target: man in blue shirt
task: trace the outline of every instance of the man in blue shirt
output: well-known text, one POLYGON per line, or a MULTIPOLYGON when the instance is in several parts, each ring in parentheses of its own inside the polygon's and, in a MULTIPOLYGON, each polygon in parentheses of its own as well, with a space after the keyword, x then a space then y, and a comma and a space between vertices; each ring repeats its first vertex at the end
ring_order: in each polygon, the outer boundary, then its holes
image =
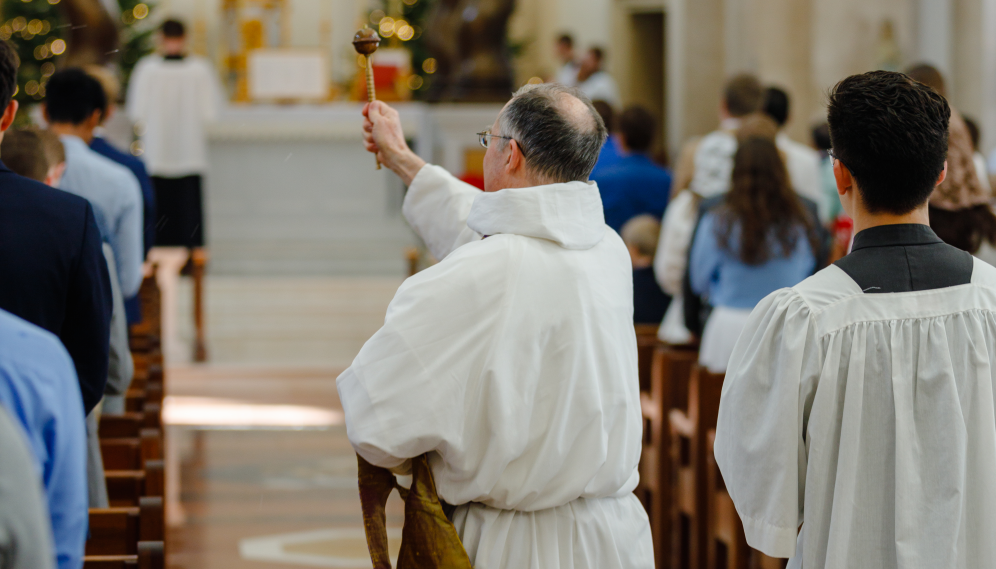
POLYGON ((106 99, 101 84, 81 70, 73 68, 60 71, 51 76, 46 88, 45 115, 53 132, 60 135, 66 154, 66 169, 60 185, 61 189, 85 198, 93 205, 103 240, 111 244, 117 264, 119 281, 125 300, 137 296, 143 277, 142 197, 138 180, 128 169, 96 153, 89 148, 88 142, 101 118, 106 99))
POLYGON ((24 429, 46 494, 59 569, 80 569, 87 535, 88 521, 87 465, 83 405, 72 360, 57 338, 49 333, 0 309, 0 403, 24 429))
POLYGON ((602 119, 609 134, 599 154, 597 162, 590 175, 590 179, 595 179, 604 171, 617 165, 622 157, 619 145, 618 135, 616 133, 615 112, 612 106, 607 102, 600 100, 592 101, 594 107, 602 119))
POLYGON ((618 232, 629 219, 642 214, 650 214, 658 218, 663 216, 670 195, 671 175, 666 169, 654 163, 647 155, 653 141, 655 129, 655 120, 649 111, 637 105, 626 109, 620 116, 618 122, 618 140, 622 154, 616 164, 593 174, 592 179, 597 182, 601 195, 607 224, 618 232))

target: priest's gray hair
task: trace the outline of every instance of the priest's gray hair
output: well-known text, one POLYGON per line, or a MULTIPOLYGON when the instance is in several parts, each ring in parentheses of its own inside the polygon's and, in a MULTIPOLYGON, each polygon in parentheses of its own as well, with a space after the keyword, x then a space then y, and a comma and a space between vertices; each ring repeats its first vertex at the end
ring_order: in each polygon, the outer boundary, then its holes
MULTIPOLYGON (((557 84, 524 85, 513 97, 498 119, 499 134, 514 139, 520 145, 527 166, 541 178, 552 183, 561 183, 574 181, 587 181, 607 137, 607 128, 588 97, 578 89, 557 84)), ((504 144, 509 144, 509 140, 501 139, 504 144)))

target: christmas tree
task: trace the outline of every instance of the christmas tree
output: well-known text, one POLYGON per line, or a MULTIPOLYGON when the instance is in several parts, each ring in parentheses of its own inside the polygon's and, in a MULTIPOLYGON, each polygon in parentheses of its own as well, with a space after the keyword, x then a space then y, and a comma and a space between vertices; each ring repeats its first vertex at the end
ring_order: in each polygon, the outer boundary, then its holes
POLYGON ((436 0, 381 0, 379 3, 381 7, 373 10, 369 13, 371 25, 377 28, 385 41, 384 45, 392 47, 403 47, 411 53, 413 74, 408 85, 417 100, 426 94, 435 68, 432 61, 425 63, 431 58, 423 37, 423 33, 432 8, 436 0))
POLYGON ((55 72, 57 59, 66 51, 67 45, 65 37, 68 30, 57 5, 59 0, 55 0, 54 4, 49 0, 34 0, 27 2, 20 0, 5 0, 0 8, 4 20, 0 27, 0 39, 9 40, 17 52, 20 59, 18 82, 18 90, 15 97, 23 106, 43 99, 45 81, 55 72))
MULTIPOLYGON (((61 56, 65 55, 71 25, 66 20, 59 6, 61 0, 0 0, 0 12, 2 19, 0 26, 0 39, 10 41, 17 52, 20 60, 16 98, 22 105, 33 104, 43 99, 45 94, 45 83, 60 65, 61 56)), ((152 51, 151 30, 145 23, 151 11, 149 4, 138 0, 118 0, 121 12, 119 23, 121 46, 115 61, 120 67, 122 82, 126 86, 132 70, 140 58, 152 51)))
MULTIPOLYGON (((135 66, 141 58, 151 53, 154 49, 153 40, 154 28, 148 24, 148 17, 155 4, 151 2, 138 0, 117 0, 122 12, 121 19, 122 27, 120 36, 121 48, 120 57, 118 61, 121 73, 122 86, 126 88, 132 72, 135 66)), ((126 89, 122 89, 123 94, 126 89)))

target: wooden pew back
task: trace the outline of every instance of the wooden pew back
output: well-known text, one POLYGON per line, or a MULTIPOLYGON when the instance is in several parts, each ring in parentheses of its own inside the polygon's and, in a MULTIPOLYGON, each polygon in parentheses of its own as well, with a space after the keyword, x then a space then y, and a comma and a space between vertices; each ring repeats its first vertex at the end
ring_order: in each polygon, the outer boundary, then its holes
POLYGON ((707 566, 708 524, 708 508, 706 460, 707 431, 715 428, 724 376, 710 373, 696 364, 689 383, 687 411, 673 409, 670 413, 670 422, 672 474, 671 482, 672 494, 671 514, 672 540, 671 561, 673 569, 687 569, 707 566))
MULTIPOLYGON (((670 559, 671 529, 671 461, 668 419, 670 410, 678 405, 678 400, 687 393, 691 371, 697 359, 697 353, 693 348, 670 346, 657 342, 652 353, 650 384, 650 389, 641 393, 641 404, 644 422, 644 438, 640 466, 640 484, 635 491, 647 510, 653 536, 655 555, 659 567, 666 567, 670 559)), ((688 403, 682 402, 681 408, 688 403)))

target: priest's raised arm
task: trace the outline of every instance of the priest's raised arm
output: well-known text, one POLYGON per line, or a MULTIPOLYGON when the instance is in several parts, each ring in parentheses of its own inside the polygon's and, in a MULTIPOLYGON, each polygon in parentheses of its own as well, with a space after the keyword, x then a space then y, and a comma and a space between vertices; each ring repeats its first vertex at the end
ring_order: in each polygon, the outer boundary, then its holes
POLYGON ((467 227, 467 221, 473 201, 482 191, 457 179, 443 168, 427 164, 408 147, 402 131, 397 111, 384 103, 375 100, 364 108, 364 129, 366 150, 376 153, 381 163, 396 173, 409 188, 404 201, 403 210, 404 216, 426 244, 433 256, 440 260, 461 245, 480 239, 481 235, 467 227))

